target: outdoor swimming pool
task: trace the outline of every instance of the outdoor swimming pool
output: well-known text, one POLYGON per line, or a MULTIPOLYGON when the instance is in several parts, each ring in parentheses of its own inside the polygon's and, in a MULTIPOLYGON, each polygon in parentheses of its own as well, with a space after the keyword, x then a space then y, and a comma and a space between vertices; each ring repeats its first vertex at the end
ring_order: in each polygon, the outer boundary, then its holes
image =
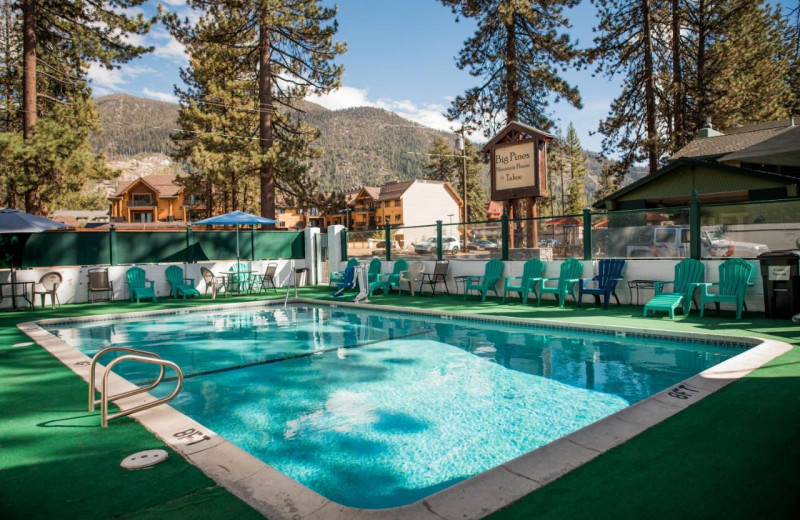
MULTIPOLYGON (((372 509, 406 505, 531 451, 620 410, 744 351, 741 347, 649 337, 618 337, 608 334, 382 312, 371 308, 351 309, 297 303, 285 309, 273 307, 173 314, 128 320, 99 321, 45 326, 48 331, 90 356, 109 345, 125 346, 152 351, 180 365, 185 375, 184 390, 170 405, 292 478, 333 501, 352 507, 372 509)), ((154 379, 154 369, 122 364, 121 376, 138 383, 154 379)))

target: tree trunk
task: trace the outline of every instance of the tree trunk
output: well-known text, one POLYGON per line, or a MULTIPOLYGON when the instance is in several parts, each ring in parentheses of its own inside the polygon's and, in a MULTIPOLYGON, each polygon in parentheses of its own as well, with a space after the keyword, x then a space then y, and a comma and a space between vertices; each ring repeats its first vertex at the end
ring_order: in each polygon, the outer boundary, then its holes
POLYGON ((684 87, 683 82, 682 75, 680 31, 681 27, 680 18, 680 0, 672 0, 672 58, 673 62, 672 66, 673 70, 673 111, 674 115, 673 128, 673 146, 676 150, 684 145, 685 137, 685 106, 683 92, 684 87))
POLYGON ((707 104, 707 91, 705 83, 705 53, 707 32, 706 9, 706 4, 704 0, 700 0, 697 8, 698 12, 698 17, 700 18, 697 39, 697 57, 696 61, 697 93, 698 100, 696 104, 696 111, 694 115, 695 130, 705 127, 705 116, 707 104))
POLYGON ((655 83, 653 61, 653 47, 651 31, 651 18, 649 0, 642 0, 643 33, 644 41, 644 62, 646 109, 646 113, 647 149, 649 162, 649 172, 652 173, 658 169, 657 137, 656 124, 656 112, 655 83))
MULTIPOLYGON (((259 95, 259 140, 262 153, 267 153, 273 146, 272 104, 271 77, 270 63, 271 53, 270 34, 265 23, 263 23, 264 15, 263 11, 260 15, 263 21, 260 25, 259 48, 259 69, 258 73, 259 95)), ((275 218, 275 186, 273 165, 269 162, 260 166, 260 196, 261 216, 273 219, 275 218)))
MULTIPOLYGON (((23 5, 23 136, 26 140, 32 136, 37 120, 37 96, 36 75, 37 59, 36 48, 37 44, 36 31, 36 0, 24 0, 23 5)), ((36 215, 42 215, 41 200, 38 184, 25 192, 25 207, 27 212, 36 215)), ((30 180, 32 176, 29 170, 30 166, 26 165, 26 178, 30 180)))
POLYGON ((505 65, 506 69, 505 76, 506 102, 506 123, 518 120, 519 114, 519 91, 516 52, 516 28, 514 22, 514 13, 508 15, 506 22, 507 37, 505 55, 505 65))

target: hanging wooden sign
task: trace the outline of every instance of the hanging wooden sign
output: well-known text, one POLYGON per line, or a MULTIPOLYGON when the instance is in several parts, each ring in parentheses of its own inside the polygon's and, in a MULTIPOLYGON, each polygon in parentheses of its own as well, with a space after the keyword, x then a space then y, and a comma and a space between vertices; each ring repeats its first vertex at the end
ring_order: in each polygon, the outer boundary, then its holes
POLYGON ((546 196, 546 144, 555 136, 524 124, 512 122, 502 130, 481 150, 490 155, 491 199, 497 201, 546 196))

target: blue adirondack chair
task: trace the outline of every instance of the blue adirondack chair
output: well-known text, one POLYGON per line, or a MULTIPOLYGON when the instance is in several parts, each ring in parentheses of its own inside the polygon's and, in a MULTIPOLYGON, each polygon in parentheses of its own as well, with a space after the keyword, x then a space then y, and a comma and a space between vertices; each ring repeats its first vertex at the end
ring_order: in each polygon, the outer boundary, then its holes
POLYGON ((331 294, 334 298, 342 295, 347 289, 351 289, 356 286, 355 267, 349 266, 344 270, 342 282, 337 282, 337 291, 331 294))
POLYGON ((538 299, 537 284, 541 281, 545 268, 545 263, 537 258, 532 258, 524 263, 522 276, 508 277, 505 278, 503 297, 503 304, 506 300, 507 293, 512 292, 517 292, 521 294, 523 304, 527 304, 529 293, 533 292, 538 299))
POLYGON ((596 304, 599 304, 600 296, 603 296, 603 308, 608 309, 609 302, 612 295, 613 295, 619 306, 620 302, 616 292, 616 286, 619 281, 623 280, 622 273, 627 262, 622 259, 605 259, 599 261, 598 271, 598 275, 592 278, 581 278, 579 289, 578 305, 581 306, 582 300, 584 294, 589 294, 594 296, 596 304), (596 281, 596 287, 589 287, 588 284, 596 281))
POLYGON ((544 294, 554 294, 558 301, 559 307, 564 307, 566 296, 568 293, 576 302, 575 286, 580 280, 580 275, 584 265, 576 259, 572 258, 567 258, 561 265, 559 279, 554 279, 544 278, 542 279, 537 301, 538 306, 541 302, 541 296, 544 294), (551 287, 547 287, 546 283, 553 280, 557 280, 557 284, 551 287))
POLYGON ((181 294, 185 300, 187 296, 199 296, 199 291, 194 286, 194 278, 183 278, 183 270, 177 266, 171 266, 166 269, 165 275, 171 287, 171 294, 173 298, 177 298, 181 294))
MULTIPOLYGON (((332 271, 329 276, 329 285, 335 285, 344 280, 344 271, 332 271)), ((346 267, 357 267, 359 262, 357 258, 350 258, 347 263, 346 267)))
POLYGON ((505 265, 503 261, 496 258, 486 263, 483 277, 471 277, 467 278, 465 287, 464 296, 466 298, 470 290, 478 290, 481 294, 481 301, 484 302, 486 301, 487 292, 490 290, 494 292, 495 296, 499 296, 496 288, 496 284, 502 277, 505 265))
POLYGON ((753 285, 750 280, 754 273, 755 269, 751 263, 741 258, 731 258, 719 265, 719 283, 698 283, 693 285, 699 286, 701 290, 700 305, 700 316, 704 317, 705 304, 714 302, 718 313, 720 309, 720 303, 733 303, 736 308, 736 320, 741 319, 742 309, 746 308, 744 299, 746 289, 753 285), (709 293, 709 287, 717 287, 717 293, 709 293))
POLYGON ((154 281, 148 280, 146 279, 144 270, 138 267, 131 267, 126 273, 126 277, 129 289, 131 302, 135 300, 138 304, 141 298, 150 298, 153 302, 157 301, 154 288, 154 281))

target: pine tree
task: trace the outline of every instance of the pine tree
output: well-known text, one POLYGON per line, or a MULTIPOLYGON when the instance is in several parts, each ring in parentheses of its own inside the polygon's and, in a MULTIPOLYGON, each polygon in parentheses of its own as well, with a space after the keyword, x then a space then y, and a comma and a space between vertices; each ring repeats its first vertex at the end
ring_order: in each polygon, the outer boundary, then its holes
POLYGON ((468 39, 459 53, 457 65, 460 69, 467 69, 472 76, 480 79, 481 83, 455 99, 447 113, 449 119, 462 121, 467 125, 483 128, 487 137, 511 121, 518 121, 547 130, 553 125, 548 115, 549 105, 553 98, 557 101, 563 98, 577 109, 581 107, 579 91, 558 74, 558 68, 564 68, 575 63, 581 55, 564 31, 570 27, 563 9, 578 5, 578 0, 535 0, 531 2, 512 0, 438 0, 450 8, 457 16, 475 20, 478 28, 474 36, 468 39))
POLYGON ((598 188, 595 194, 595 199, 600 200, 617 191, 618 186, 615 180, 614 170, 613 170, 611 161, 604 160, 599 180, 598 188))
POLYGON ((97 130, 97 116, 91 101, 91 93, 86 80, 86 67, 91 61, 107 68, 112 68, 145 52, 150 49, 128 43, 128 36, 146 34, 153 20, 145 20, 142 15, 129 16, 124 9, 141 5, 145 0, 117 0, 112 3, 85 2, 78 0, 54 0, 47 2, 24 0, 13 4, 14 14, 22 23, 22 78, 17 88, 21 102, 21 121, 9 135, 3 135, 2 146, 11 156, 6 157, 16 164, 17 190, 24 193, 26 210, 35 214, 44 214, 50 204, 68 187, 80 186, 81 174, 86 178, 111 175, 102 157, 95 156, 89 150, 87 139, 90 133, 97 130))
POLYGON ((567 203, 566 198, 566 191, 565 174, 568 175, 568 167, 566 159, 566 143, 561 129, 557 127, 554 140, 549 144, 549 149, 547 157, 548 165, 548 176, 550 179, 550 186, 548 187, 550 211, 549 212, 551 216, 566 214, 567 203))
POLYGON ((567 130, 566 144, 566 157, 570 170, 570 181, 568 189, 567 210, 568 214, 580 214, 586 206, 588 201, 587 197, 586 182, 588 171, 579 138, 575 129, 571 122, 567 130))
MULTIPOLYGON (((428 161, 425 167, 424 179, 448 182, 459 195, 463 197, 463 157, 459 151, 450 148, 444 137, 436 136, 428 154, 428 161)), ((465 139, 464 154, 466 158, 467 204, 467 221, 483 221, 486 215, 485 209, 488 198, 480 178, 483 172, 484 159, 478 148, 470 141, 465 139)))
POLYGON ((436 136, 430 149, 427 154, 427 162, 424 168, 424 178, 428 180, 445 181, 456 187, 460 182, 460 177, 456 174, 460 170, 457 161, 456 153, 448 144, 446 139, 441 136, 436 136))
POLYGON ((323 8, 318 0, 260 0, 255 2, 192 0, 187 3, 195 9, 202 11, 205 27, 220 28, 201 37, 186 19, 182 22, 174 16, 165 16, 168 25, 178 40, 191 48, 195 40, 198 45, 227 46, 242 51, 241 58, 230 64, 229 74, 248 86, 241 92, 253 92, 253 128, 259 144, 258 154, 247 154, 258 163, 260 215, 275 218, 275 188, 294 197, 304 205, 322 205, 329 200, 318 194, 316 184, 308 175, 308 161, 321 154, 309 146, 318 136, 316 131, 299 123, 297 118, 289 115, 297 104, 311 91, 323 93, 339 86, 342 68, 332 63, 335 57, 345 51, 345 45, 334 42, 336 8, 323 8))
POLYGON ((592 57, 598 64, 597 72, 612 77, 624 73, 622 93, 613 101, 608 117, 600 123, 599 131, 604 135, 603 151, 609 153, 622 151, 622 158, 615 168, 616 176, 620 181, 633 163, 647 159, 650 172, 657 170, 659 158, 663 152, 658 133, 655 75, 657 66, 653 38, 653 4, 658 0, 593 0, 598 9, 599 22, 596 31, 601 35, 596 37, 592 57))

